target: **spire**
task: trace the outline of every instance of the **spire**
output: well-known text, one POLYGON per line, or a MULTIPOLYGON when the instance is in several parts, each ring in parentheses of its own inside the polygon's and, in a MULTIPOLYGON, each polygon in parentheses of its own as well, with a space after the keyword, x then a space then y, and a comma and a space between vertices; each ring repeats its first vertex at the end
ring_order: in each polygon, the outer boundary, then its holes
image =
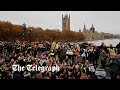
POLYGON ((93 24, 92 23, 92 28, 94 28, 93 24))
POLYGON ((81 32, 81 29, 79 27, 79 32, 81 32))
POLYGON ((94 26, 93 23, 91 28, 94 29, 94 26))
POLYGON ((84 22, 84 25, 83 32, 86 31, 86 26, 84 22))
POLYGON ((86 26, 84 22, 84 29, 86 29, 86 26))
POLYGON ((85 23, 84 24, 84 28, 86 28, 85 23))

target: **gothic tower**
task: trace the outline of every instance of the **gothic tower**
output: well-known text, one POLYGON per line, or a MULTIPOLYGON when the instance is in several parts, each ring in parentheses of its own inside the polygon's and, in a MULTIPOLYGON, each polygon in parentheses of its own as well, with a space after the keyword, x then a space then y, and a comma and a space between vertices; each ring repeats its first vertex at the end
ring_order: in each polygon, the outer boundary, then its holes
POLYGON ((65 30, 70 30, 70 14, 69 17, 67 13, 64 17, 62 14, 62 31, 65 30))
POLYGON ((95 29, 92 23, 92 27, 90 29, 94 34, 95 31, 95 29))
POLYGON ((84 32, 86 32, 86 27, 84 23, 83 33, 84 32))

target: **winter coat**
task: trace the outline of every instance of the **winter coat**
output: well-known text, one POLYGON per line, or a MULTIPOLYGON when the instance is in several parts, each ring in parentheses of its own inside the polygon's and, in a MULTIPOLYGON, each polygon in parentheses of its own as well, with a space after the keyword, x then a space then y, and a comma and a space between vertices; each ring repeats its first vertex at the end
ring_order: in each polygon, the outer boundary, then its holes
POLYGON ((118 72, 118 65, 120 65, 120 61, 118 61, 118 60, 114 58, 112 63, 111 64, 110 60, 106 60, 106 67, 107 65, 110 69, 110 73, 111 72, 115 73, 118 72))
POLYGON ((95 53, 93 52, 89 52, 88 55, 88 59, 90 62, 95 60, 95 53))
POLYGON ((13 79, 23 79, 23 75, 22 74, 18 72, 14 72, 13 77, 13 79))
POLYGON ((106 58, 106 54, 107 56, 106 52, 101 52, 99 58, 100 61, 104 61, 106 58))

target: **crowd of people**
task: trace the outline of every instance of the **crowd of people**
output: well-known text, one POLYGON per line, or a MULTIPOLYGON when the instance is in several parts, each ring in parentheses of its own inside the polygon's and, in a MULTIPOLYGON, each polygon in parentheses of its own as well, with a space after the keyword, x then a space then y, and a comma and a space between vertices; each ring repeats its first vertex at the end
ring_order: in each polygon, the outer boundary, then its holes
POLYGON ((0 44, 0 78, 3 79, 108 79, 107 74, 111 75, 108 77, 111 79, 120 79, 120 42, 116 47, 112 47, 112 45, 111 44, 108 48, 103 42, 101 45, 102 46, 96 46, 91 44, 81 43, 83 44, 75 43, 69 43, 53 42, 51 43, 46 41, 44 42, 32 42, 31 44, 27 42, 22 42, 18 41, 14 42, 1 41, 0 44), (29 64, 33 65, 44 66, 52 66, 57 65, 61 68, 60 69, 59 71, 53 71, 55 72, 49 71, 50 70, 44 72, 38 71, 26 71, 28 70, 20 71, 13 71, 11 66, 16 64, 18 64, 21 66, 25 66, 29 64))

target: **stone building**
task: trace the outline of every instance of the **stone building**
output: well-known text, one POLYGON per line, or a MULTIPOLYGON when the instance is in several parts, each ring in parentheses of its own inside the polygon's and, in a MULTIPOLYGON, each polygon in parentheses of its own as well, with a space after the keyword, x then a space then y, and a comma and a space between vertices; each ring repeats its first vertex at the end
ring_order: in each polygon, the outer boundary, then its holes
POLYGON ((64 17, 62 14, 62 31, 65 30, 70 30, 70 14, 69 17, 67 13, 64 17))
POLYGON ((93 40, 104 39, 104 34, 96 32, 94 27, 92 23, 92 25, 90 29, 87 29, 84 23, 83 32, 84 36, 85 34, 85 39, 88 40, 93 40))
MULTIPOLYGON (((104 39, 104 33, 99 33, 95 31, 95 28, 93 24, 92 25, 90 29, 87 29, 85 24, 84 23, 83 32, 82 32, 80 28, 79 31, 80 32, 81 32, 85 35, 85 39, 88 40, 93 40, 104 39)), ((62 31, 67 30, 71 31, 70 30, 70 22, 71 24, 70 19, 70 15, 67 14, 65 15, 62 14, 62 31)))

